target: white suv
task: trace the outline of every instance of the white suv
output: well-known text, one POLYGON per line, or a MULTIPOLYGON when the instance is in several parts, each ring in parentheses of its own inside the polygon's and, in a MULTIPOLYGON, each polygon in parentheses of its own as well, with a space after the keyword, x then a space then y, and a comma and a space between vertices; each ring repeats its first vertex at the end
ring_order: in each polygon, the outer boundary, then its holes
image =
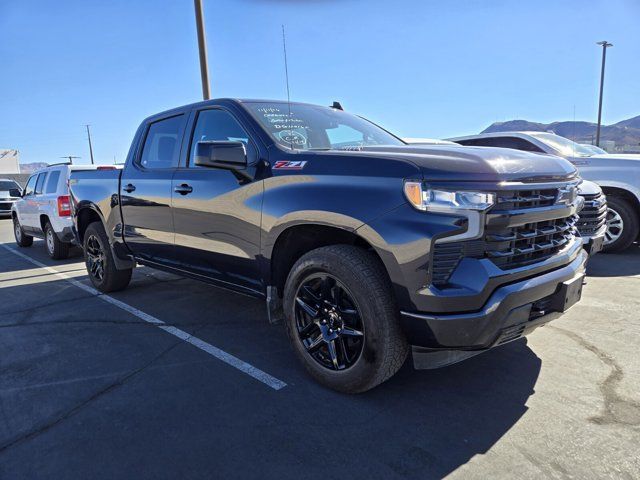
POLYGON ((72 170, 88 170, 101 168, 97 166, 77 166, 66 164, 61 164, 48 167, 33 174, 28 180, 22 196, 12 207, 11 211, 14 227, 14 232, 17 244, 21 247, 28 247, 32 245, 34 237, 44 238, 49 256, 54 259, 63 259, 68 256, 69 248, 75 241, 72 229, 71 208, 68 190, 68 179, 72 170))

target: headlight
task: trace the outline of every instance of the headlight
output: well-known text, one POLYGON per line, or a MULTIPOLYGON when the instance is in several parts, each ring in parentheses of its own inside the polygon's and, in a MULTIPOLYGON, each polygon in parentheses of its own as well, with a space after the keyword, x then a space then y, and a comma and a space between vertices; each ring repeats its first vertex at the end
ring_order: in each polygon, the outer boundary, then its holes
POLYGON ((467 210, 484 211, 493 205, 495 201, 495 195, 490 193, 467 191, 449 191, 433 189, 424 189, 422 182, 407 181, 404 185, 405 196, 414 207, 424 211, 449 212, 459 210, 467 210))

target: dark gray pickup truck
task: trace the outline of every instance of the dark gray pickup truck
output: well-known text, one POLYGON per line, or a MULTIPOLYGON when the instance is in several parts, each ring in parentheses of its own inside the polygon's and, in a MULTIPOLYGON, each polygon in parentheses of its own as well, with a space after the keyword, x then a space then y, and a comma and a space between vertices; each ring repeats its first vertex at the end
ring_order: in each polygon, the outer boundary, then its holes
POLYGON ((188 105, 147 118, 136 133, 123 170, 74 171, 69 182, 76 234, 84 250, 88 273, 95 287, 104 293, 126 287, 136 264, 167 270, 266 300, 271 321, 283 319, 295 352, 310 374, 323 384, 343 392, 364 392, 389 378, 401 367, 410 349, 417 368, 431 368, 452 363, 523 336, 568 309, 581 297, 586 257, 574 225, 582 200, 575 194, 580 180, 573 165, 563 159, 512 150, 445 146, 413 147, 369 121, 336 108, 284 102, 223 99, 188 105))

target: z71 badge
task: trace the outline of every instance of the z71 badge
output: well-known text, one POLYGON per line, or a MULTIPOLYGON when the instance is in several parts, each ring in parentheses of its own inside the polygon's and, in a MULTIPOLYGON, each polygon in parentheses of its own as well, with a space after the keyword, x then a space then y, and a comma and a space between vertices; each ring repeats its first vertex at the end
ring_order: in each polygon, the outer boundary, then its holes
POLYGON ((287 170, 302 170, 307 162, 308 161, 276 161, 273 167, 274 169, 287 170))

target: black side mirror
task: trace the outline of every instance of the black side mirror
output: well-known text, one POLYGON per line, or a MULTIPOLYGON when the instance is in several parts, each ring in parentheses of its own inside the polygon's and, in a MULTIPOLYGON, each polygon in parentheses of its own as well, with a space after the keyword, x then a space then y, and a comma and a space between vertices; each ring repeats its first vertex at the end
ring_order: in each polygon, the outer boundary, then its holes
POLYGON ((9 196, 12 197, 22 197, 23 193, 22 194, 22 190, 15 188, 9 190, 9 196))
POLYGON ((194 163, 198 166, 205 167, 222 168, 235 170, 240 169, 245 169, 247 166, 247 155, 244 143, 239 141, 199 141, 196 146, 194 163))

